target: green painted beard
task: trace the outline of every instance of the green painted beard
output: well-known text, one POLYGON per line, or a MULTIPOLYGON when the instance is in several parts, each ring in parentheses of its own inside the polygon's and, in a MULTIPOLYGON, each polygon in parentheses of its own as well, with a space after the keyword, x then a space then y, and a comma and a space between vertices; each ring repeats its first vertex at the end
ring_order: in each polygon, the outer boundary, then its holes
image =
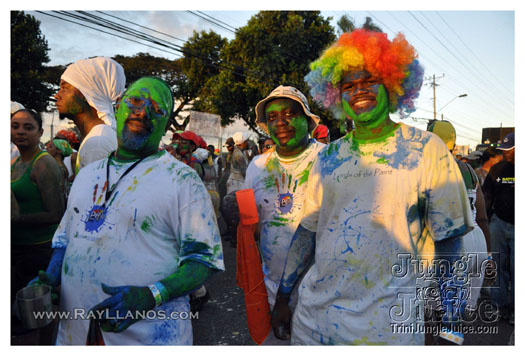
POLYGON ((389 110, 389 101, 387 92, 383 84, 381 84, 378 89, 378 93, 376 97, 376 106, 371 110, 357 115, 350 106, 346 100, 341 100, 344 111, 356 124, 360 126, 364 126, 370 128, 374 128, 378 126, 388 118, 389 110))

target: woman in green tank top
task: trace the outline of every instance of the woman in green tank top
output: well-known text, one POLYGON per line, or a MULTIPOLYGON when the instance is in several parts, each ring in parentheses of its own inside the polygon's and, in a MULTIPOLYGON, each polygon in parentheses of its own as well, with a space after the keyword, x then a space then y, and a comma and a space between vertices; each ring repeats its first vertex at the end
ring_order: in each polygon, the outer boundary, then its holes
POLYGON ((32 279, 37 276, 39 269, 45 270, 52 252, 51 247, 51 240, 64 211, 64 200, 61 185, 61 173, 56 160, 47 153, 39 148, 39 140, 43 133, 42 120, 36 112, 26 109, 15 112, 11 117, 11 140, 19 149, 20 155, 11 167, 11 193, 12 203, 11 226, 11 277, 12 297, 32 279))

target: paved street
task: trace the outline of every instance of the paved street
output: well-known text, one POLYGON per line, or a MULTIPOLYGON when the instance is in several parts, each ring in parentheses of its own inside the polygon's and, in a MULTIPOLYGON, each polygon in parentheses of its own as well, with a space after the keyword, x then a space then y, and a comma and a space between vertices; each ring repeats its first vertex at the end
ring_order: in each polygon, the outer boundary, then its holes
POLYGON ((223 250, 224 254, 226 271, 222 273, 218 273, 205 285, 211 295, 211 300, 205 304, 199 314, 199 319, 193 320, 194 340, 194 345, 256 345, 251 339, 248 330, 245 311, 244 296, 242 289, 236 286, 235 280, 236 268, 236 249, 232 247, 228 241, 223 241, 223 250))

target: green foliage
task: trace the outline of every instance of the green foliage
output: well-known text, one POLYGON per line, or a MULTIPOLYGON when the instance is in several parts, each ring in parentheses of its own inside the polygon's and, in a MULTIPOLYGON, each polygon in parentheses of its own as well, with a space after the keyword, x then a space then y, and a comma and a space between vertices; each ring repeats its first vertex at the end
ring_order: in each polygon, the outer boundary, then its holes
POLYGON ((47 54, 49 50, 47 42, 40 30, 40 22, 30 15, 25 14, 23 11, 11 11, 11 100, 16 101, 27 107, 39 112, 47 111, 49 98, 53 93, 53 89, 42 81, 43 70, 43 64, 49 62, 50 60, 47 54))
POLYGON ((355 25, 353 19, 348 16, 346 14, 341 17, 337 23, 338 27, 338 34, 340 35, 346 32, 351 32, 355 29, 355 25))
POLYGON ((188 40, 183 47, 184 56, 181 61, 182 69, 187 78, 187 89, 191 94, 194 100, 193 107, 195 110, 213 113, 217 113, 214 107, 209 101, 209 94, 213 83, 223 67, 221 59, 221 52, 228 42, 227 39, 223 38, 212 30, 208 32, 204 31, 198 32, 194 31, 193 35, 188 40))
POLYGON ((374 23, 370 17, 366 17, 365 22, 362 27, 363 28, 370 31, 380 32, 384 32, 383 31, 379 26, 374 23))
POLYGON ((221 53, 221 71, 209 85, 203 107, 221 116, 223 125, 231 123, 231 118, 241 117, 252 129, 256 130, 254 109, 257 102, 263 98, 279 85, 291 85, 308 94, 303 78, 309 72, 309 63, 316 59, 324 48, 335 39, 334 30, 329 23, 329 19, 324 19, 318 11, 261 11, 250 19, 247 25, 238 30, 234 39, 226 45, 221 53))

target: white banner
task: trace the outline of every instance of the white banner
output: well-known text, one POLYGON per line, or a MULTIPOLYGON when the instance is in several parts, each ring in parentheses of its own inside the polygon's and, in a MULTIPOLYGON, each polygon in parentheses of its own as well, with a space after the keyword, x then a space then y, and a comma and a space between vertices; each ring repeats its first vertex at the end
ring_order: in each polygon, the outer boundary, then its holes
POLYGON ((220 119, 221 119, 219 115, 214 114, 195 111, 190 111, 190 121, 187 127, 187 130, 190 130, 197 134, 201 136, 214 137, 220 137, 221 132, 220 119))

